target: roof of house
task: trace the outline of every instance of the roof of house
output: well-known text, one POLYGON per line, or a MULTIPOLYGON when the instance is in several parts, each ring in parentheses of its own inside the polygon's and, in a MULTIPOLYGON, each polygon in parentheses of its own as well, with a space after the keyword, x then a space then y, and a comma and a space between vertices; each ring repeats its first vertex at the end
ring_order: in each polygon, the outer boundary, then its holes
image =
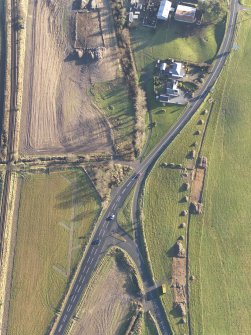
POLYGON ((167 20, 168 18, 172 3, 170 1, 166 0, 161 0, 160 6, 157 14, 157 18, 163 20, 167 20))
POLYGON ((174 62, 171 66, 169 70, 169 73, 173 75, 171 76, 178 77, 183 77, 185 74, 185 72, 183 68, 182 67, 182 63, 176 62, 174 62))
POLYGON ((189 23, 194 23, 195 21, 196 9, 197 8, 188 6, 182 5, 178 5, 174 16, 175 20, 184 22, 189 23))
POLYGON ((178 82, 176 81, 172 81, 172 82, 167 84, 166 91, 166 95, 171 96, 179 96, 180 92, 180 90, 178 88, 178 82))
POLYGON ((169 96, 162 94, 159 96, 159 101, 162 102, 168 102, 169 100, 169 96))

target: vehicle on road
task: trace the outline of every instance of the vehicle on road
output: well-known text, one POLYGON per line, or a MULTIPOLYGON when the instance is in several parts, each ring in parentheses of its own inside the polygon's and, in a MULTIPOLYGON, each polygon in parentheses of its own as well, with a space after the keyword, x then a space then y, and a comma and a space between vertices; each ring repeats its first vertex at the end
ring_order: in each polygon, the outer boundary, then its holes
POLYGON ((111 215, 106 218, 106 221, 110 221, 114 220, 115 216, 114 214, 111 215))
POLYGON ((133 175, 132 179, 134 180, 139 178, 141 174, 142 173, 138 173, 134 175, 133 175))
POLYGON ((93 240, 91 244, 94 245, 98 245, 100 242, 100 240, 98 239, 94 239, 96 240, 93 240))

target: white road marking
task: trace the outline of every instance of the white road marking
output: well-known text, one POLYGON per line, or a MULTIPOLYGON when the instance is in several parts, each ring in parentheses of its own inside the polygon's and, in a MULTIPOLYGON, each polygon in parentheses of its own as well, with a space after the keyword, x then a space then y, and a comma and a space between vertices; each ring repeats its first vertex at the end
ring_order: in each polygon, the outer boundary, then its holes
POLYGON ((102 238, 104 236, 105 232, 104 230, 101 236, 102 238))
POLYGON ((65 315, 63 319, 64 323, 67 317, 67 315, 65 315))
POLYGON ((74 296, 73 302, 76 300, 77 296, 74 296))
POLYGON ((80 286, 77 291, 78 292, 80 292, 81 288, 80 286))
POLYGON ((61 327, 60 325, 58 332, 60 332, 62 328, 63 325, 61 323, 61 327))
POLYGON ((71 308, 71 305, 69 305, 67 309, 67 312, 69 312, 71 308))
POLYGON ((94 257, 95 256, 97 252, 97 248, 94 253, 94 257))

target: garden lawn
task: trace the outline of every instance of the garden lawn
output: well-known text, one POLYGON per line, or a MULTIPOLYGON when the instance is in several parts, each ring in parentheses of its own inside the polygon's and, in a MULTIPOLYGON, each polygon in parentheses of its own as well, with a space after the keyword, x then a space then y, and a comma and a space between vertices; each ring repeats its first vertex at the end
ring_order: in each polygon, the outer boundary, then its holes
POLYGON ((71 170, 62 172, 53 172, 49 174, 24 174, 21 183, 21 191, 18 214, 18 220, 15 252, 8 327, 7 335, 39 335, 45 334, 63 296, 66 289, 69 277, 76 266, 92 228, 93 223, 99 213, 100 207, 98 196, 87 176, 80 170, 71 170))
POLYGON ((250 265, 251 251, 250 239, 251 233, 251 188, 249 187, 251 178, 251 134, 250 130, 251 118, 250 110, 251 100, 251 71, 250 67, 251 57, 251 13, 242 13, 239 16, 235 43, 239 46, 238 50, 231 53, 229 61, 215 90, 216 105, 213 113, 217 114, 217 118, 213 118, 210 126, 209 139, 206 138, 205 146, 202 152, 207 152, 209 159, 209 164, 204 195, 204 211, 203 216, 193 218, 191 222, 190 241, 190 263, 191 271, 197 279, 190 284, 191 325, 193 334, 228 335, 241 334, 246 335, 250 334, 251 326, 250 312, 251 308, 251 269, 250 265))
POLYGON ((158 59, 173 58, 177 60, 181 60, 193 62, 211 62, 220 46, 220 44, 224 34, 225 22, 222 22, 216 25, 210 25, 205 28, 199 26, 195 29, 190 26, 187 30, 187 26, 182 23, 173 21, 166 23, 158 23, 156 30, 139 25, 132 29, 131 30, 131 35, 133 48, 137 67, 139 73, 144 72, 145 67, 158 59))

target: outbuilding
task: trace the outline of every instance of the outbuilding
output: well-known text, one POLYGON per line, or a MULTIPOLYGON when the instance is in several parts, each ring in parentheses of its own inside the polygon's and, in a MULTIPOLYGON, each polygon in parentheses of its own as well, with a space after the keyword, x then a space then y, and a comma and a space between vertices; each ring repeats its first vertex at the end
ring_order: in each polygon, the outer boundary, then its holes
POLYGON ((174 19, 177 21, 179 21, 187 23, 194 23, 196 20, 196 7, 189 6, 183 5, 178 5, 175 14, 174 19))
POLYGON ((169 13, 170 12, 172 3, 170 1, 166 0, 161 0, 160 6, 157 14, 157 19, 166 21, 168 19, 169 13))

